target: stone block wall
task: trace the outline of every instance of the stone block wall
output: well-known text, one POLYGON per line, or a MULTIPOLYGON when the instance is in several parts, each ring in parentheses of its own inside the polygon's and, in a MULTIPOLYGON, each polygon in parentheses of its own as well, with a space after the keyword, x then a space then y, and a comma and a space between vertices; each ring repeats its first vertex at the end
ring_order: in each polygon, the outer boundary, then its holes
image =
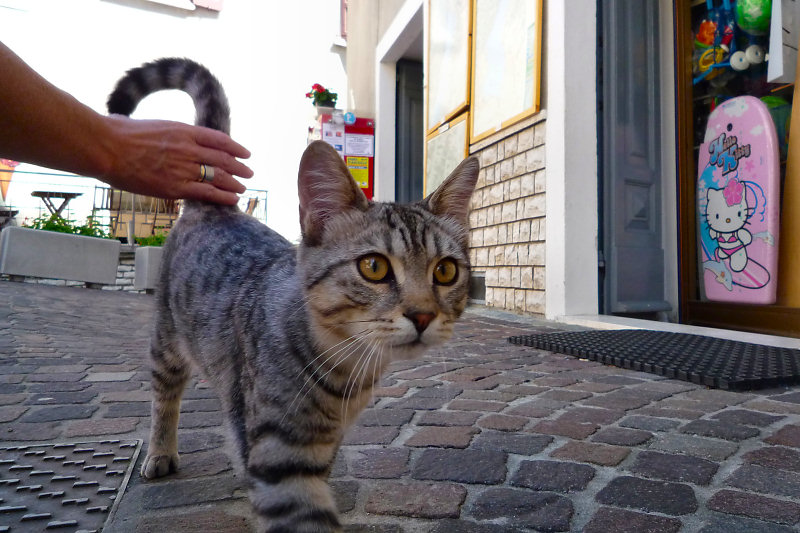
POLYGON ((479 156, 481 168, 470 211, 470 257, 475 273, 484 272, 486 289, 485 305, 516 312, 545 314, 545 118, 538 114, 517 125, 473 145, 470 152, 479 156))
POLYGON ((115 285, 109 285, 103 286, 103 290, 121 290, 129 292, 145 292, 143 291, 138 291, 134 288, 135 270, 135 254, 131 251, 125 251, 120 253, 120 258, 117 270, 116 282, 115 285))

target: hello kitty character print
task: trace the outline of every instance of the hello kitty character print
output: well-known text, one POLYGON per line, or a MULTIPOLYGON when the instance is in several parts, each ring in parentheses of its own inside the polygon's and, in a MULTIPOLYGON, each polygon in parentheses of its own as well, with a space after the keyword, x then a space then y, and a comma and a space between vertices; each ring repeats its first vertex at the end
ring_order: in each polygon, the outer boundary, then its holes
POLYGON ((751 303, 774 303, 776 291, 778 215, 779 163, 777 136, 768 109, 760 100, 750 96, 731 99, 718 106, 709 117, 705 140, 700 148, 697 199, 698 203, 700 271, 702 292, 709 300, 751 303))
POLYGON ((746 247, 752 242, 752 235, 745 227, 748 221, 749 215, 744 186, 737 178, 730 180, 724 189, 708 189, 708 201, 706 209, 706 215, 711 238, 717 241, 716 257, 721 260, 729 258, 730 269, 735 272, 742 272, 747 265, 748 259, 746 247))

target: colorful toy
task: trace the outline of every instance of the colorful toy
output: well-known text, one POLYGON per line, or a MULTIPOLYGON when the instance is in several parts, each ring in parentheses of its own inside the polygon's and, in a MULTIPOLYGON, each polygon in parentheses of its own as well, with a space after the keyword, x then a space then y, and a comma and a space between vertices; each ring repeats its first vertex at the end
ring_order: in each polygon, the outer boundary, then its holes
POLYGON ((762 36, 767 35, 769 31, 772 8, 772 0, 736 0, 736 16, 735 20, 738 27, 749 34, 756 36, 762 36))
POLYGON ((736 71, 739 72, 746 70, 752 66, 758 66, 765 62, 765 52, 763 47, 755 44, 752 44, 743 51, 739 50, 731 54, 729 62, 731 68, 736 71))
POLYGON ((711 47, 714 42, 714 38, 716 31, 716 25, 713 21, 707 20, 703 20, 698 29, 696 36, 696 44, 707 47, 711 47))
POLYGON ((709 300, 766 304, 775 303, 777 274, 779 203, 779 161, 777 137, 771 116, 765 104, 752 96, 743 96, 724 101, 709 116, 704 142, 700 148, 697 191, 701 277, 704 294, 709 300))
POLYGON ((729 0, 724 0, 720 8, 714 7, 713 0, 706 0, 708 12, 707 18, 700 23, 695 38, 694 84, 704 80, 710 80, 718 76, 725 67, 729 66, 728 58, 735 43, 733 39, 734 35, 734 18, 732 8, 729 0))
POLYGON ((764 46, 753 36, 765 34, 761 31, 763 9, 766 9, 767 31, 771 10, 771 0, 751 0, 742 7, 742 0, 737 1, 735 10, 730 0, 723 0, 721 7, 714 7, 713 0, 707 0, 708 18, 700 23, 695 38, 695 60, 693 84, 718 78, 715 85, 724 85, 730 76, 721 79, 717 77, 729 68, 735 73, 741 73, 750 69, 756 70, 764 64, 766 54, 764 46))

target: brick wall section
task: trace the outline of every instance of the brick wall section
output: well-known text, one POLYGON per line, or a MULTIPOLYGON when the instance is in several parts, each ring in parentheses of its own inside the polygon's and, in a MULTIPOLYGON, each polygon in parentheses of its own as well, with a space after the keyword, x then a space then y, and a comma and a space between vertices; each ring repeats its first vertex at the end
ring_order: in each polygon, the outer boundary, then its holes
POLYGON ((470 217, 470 258, 475 272, 485 271, 486 293, 486 305, 517 312, 545 314, 545 120, 534 120, 528 126, 498 140, 490 139, 487 145, 478 144, 473 153, 479 155, 481 169, 472 203, 470 217))

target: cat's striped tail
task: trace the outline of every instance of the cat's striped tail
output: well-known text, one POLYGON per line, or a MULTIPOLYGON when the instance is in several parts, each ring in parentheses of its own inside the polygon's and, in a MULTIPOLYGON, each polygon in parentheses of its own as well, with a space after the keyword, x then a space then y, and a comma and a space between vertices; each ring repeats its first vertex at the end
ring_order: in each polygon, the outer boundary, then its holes
POLYGON ((230 133, 230 110, 224 90, 218 80, 203 66, 191 60, 183 58, 163 58, 129 70, 118 82, 107 102, 108 111, 112 114, 130 115, 134 111, 141 100, 150 94, 163 89, 179 89, 190 95, 194 103, 196 111, 195 124, 230 133))

